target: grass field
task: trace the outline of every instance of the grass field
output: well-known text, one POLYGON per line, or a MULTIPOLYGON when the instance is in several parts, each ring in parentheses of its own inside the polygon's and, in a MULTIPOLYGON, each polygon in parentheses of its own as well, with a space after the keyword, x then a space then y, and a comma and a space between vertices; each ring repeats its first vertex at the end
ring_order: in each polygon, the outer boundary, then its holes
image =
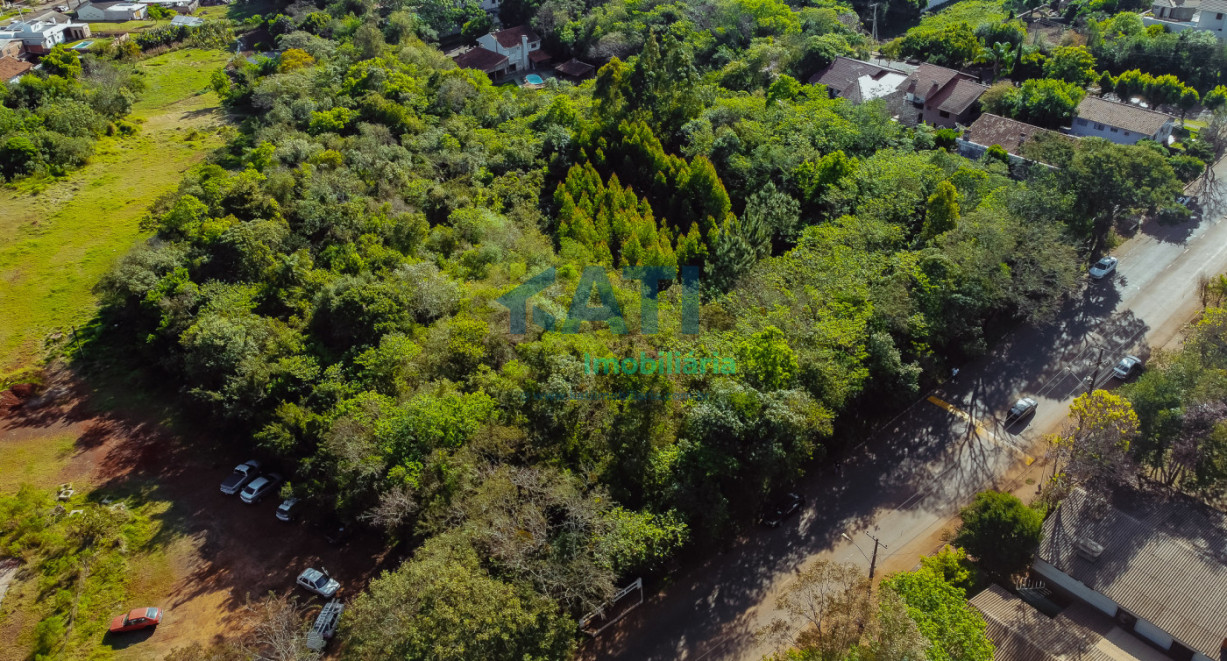
POLYGON ((138 65, 146 74, 147 90, 135 105, 132 117, 143 123, 141 133, 131 138, 101 138, 89 165, 59 180, 26 180, 0 190, 0 317, 7 321, 0 325, 0 375, 41 359, 43 340, 50 332, 70 332, 73 325, 87 321, 95 310, 94 288, 100 279, 143 236, 138 226, 143 213, 157 197, 175 188, 184 172, 222 142, 218 134, 217 98, 207 87, 210 74, 228 60, 229 54, 217 51, 181 50, 155 57, 138 65))

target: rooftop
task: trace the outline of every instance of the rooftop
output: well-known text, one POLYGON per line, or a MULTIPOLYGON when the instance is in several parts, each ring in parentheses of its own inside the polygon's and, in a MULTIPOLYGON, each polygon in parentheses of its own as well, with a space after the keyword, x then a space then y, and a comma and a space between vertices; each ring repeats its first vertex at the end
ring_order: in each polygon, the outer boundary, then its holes
POLYGON ((526 36, 529 43, 540 41, 540 37, 527 25, 521 25, 494 32, 491 34, 503 48, 512 48, 521 45, 521 37, 526 36))
POLYGON ((845 57, 836 57, 830 65, 810 78, 808 83, 825 85, 838 96, 857 103, 881 97, 894 92, 907 77, 905 72, 845 57))
POLYGON ((1186 646, 1216 659, 1227 631, 1227 515, 1178 496, 1168 496, 1131 492, 1096 498, 1079 488, 1069 495, 1044 523, 1044 539, 1035 557, 1112 600, 1127 611, 1154 624, 1186 646), (1091 541, 1103 549, 1095 560, 1079 550, 1091 541))
POLYGON ((1088 95, 1082 100, 1077 109, 1078 118, 1111 126, 1146 135, 1152 135, 1160 130, 1165 123, 1172 120, 1172 116, 1133 105, 1115 102, 1088 95))
POLYGON ((9 57, 0 57, 0 82, 8 81, 30 71, 34 67, 31 63, 22 61, 9 57))
POLYGON ((952 84, 948 84, 930 98, 926 96, 926 104, 934 106, 939 110, 948 112, 952 115, 959 115, 971 107, 987 89, 986 86, 961 78, 956 78, 952 84))
POLYGON ((1021 149, 1023 144, 1041 135, 1071 142, 1076 142, 1077 138, 990 113, 984 113, 965 131, 962 137, 966 141, 987 147, 996 144, 1009 153, 1018 156, 1023 156, 1021 149))
POLYGON ((592 65, 578 60, 574 58, 564 63, 556 65, 554 68, 557 73, 576 78, 581 78, 591 74, 596 68, 592 65))
POLYGON ((959 78, 970 80, 971 76, 962 73, 955 70, 926 63, 922 63, 909 77, 901 88, 906 92, 910 93, 927 101, 930 95, 939 91, 954 79, 959 78))
POLYGON ((971 605, 982 613, 988 626, 986 633, 995 646, 994 661, 1059 661, 1065 658, 1081 659, 1085 661, 1114 661, 1112 657, 1095 648, 1098 636, 1062 617, 1050 618, 998 585, 992 585, 970 600, 971 605))
POLYGON ((453 58, 454 62, 460 67, 480 70, 487 73, 491 73, 508 61, 507 56, 479 47, 470 50, 453 58))

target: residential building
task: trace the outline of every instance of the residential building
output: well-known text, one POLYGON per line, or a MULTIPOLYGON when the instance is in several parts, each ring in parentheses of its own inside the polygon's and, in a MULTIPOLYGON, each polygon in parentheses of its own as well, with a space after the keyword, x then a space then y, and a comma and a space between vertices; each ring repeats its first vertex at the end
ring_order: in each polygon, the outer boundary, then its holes
POLYGON ((0 57, 19 59, 25 52, 25 47, 21 39, 11 38, 6 39, 0 39, 0 57))
POLYGON ((549 56, 541 50, 541 39, 529 26, 521 25, 484 35, 478 38, 478 47, 507 57, 506 74, 529 70, 549 60, 549 56))
POLYGON ((1075 143, 1077 138, 1022 122, 990 113, 983 113, 966 130, 958 140, 960 153, 969 158, 979 158, 993 145, 999 146, 1009 154, 1011 163, 1036 162, 1038 159, 1028 158, 1023 152, 1023 147, 1026 143, 1036 140, 1054 140, 1075 143))
POLYGON ((0 57, 0 84, 16 82, 23 76, 34 68, 31 63, 7 57, 0 57))
POLYGON ((972 75, 926 63, 910 74, 900 86, 906 100, 915 111, 914 117, 900 117, 907 124, 926 123, 937 127, 948 128, 969 124, 977 108, 979 98, 987 87, 976 82, 972 75))
POLYGON ((555 72, 559 77, 576 82, 584 80, 592 76, 596 69, 595 66, 574 58, 564 63, 556 65, 554 68, 555 72))
POLYGON ((1190 29, 1208 31, 1221 40, 1227 40, 1227 0, 1152 0, 1152 9, 1141 17, 1145 25, 1163 25, 1168 31, 1177 32, 1190 29))
POLYGON ((40 21, 32 22, 14 21, 8 25, 0 28, 0 42, 11 40, 19 40, 27 52, 35 54, 44 54, 51 51, 56 45, 90 37, 90 31, 87 25, 75 23, 68 23, 60 24, 40 21))
POLYGON ((147 16, 147 5, 129 2, 92 2, 79 8, 77 14, 79 20, 87 22, 120 22, 136 20, 144 20, 147 16))
POLYGON ((503 75, 507 70, 509 60, 507 56, 478 46, 454 57, 453 60, 458 67, 479 70, 494 78, 503 75))
POLYGON ((181 25, 189 27, 197 27, 202 26, 205 22, 203 18, 184 15, 177 15, 171 18, 171 25, 181 25))
POLYGON ((200 8, 200 0, 140 0, 141 4, 152 5, 158 5, 182 15, 188 15, 200 8))
POLYGON ((1119 144, 1132 145, 1143 139, 1151 139, 1164 144, 1172 134, 1175 118, 1169 115, 1130 104, 1114 102, 1088 95, 1077 107, 1077 117, 1073 122, 1069 133, 1084 137, 1101 137, 1119 144))
POLYGON ((28 22, 68 23, 72 22, 72 18, 66 14, 51 10, 47 10, 37 13, 33 13, 28 16, 23 16, 22 19, 28 22))
POLYGON ((898 93, 900 86, 908 79, 908 74, 902 71, 840 56, 835 58, 827 67, 810 78, 808 83, 825 85, 831 98, 844 98, 856 104, 898 93))
POLYGON ((1227 515, 1177 494, 1123 491, 1109 495, 1093 495, 1080 488, 1074 490, 1044 522, 1042 541, 1033 564, 1033 573, 1045 582, 1055 596, 1080 604, 1112 620, 1114 626, 1145 640, 1174 659, 1209 661, 1220 659, 1227 634, 1227 515))

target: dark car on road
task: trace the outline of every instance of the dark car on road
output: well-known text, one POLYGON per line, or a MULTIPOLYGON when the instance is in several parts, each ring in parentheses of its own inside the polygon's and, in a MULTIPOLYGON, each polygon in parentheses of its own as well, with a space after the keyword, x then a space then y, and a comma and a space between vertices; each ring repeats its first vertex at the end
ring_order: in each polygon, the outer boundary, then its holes
POLYGON ((798 513, 804 504, 804 497, 791 492, 771 502, 760 517, 759 522, 766 527, 775 528, 781 525, 783 521, 798 513))
POLYGON ((1038 406, 1037 401, 1029 397, 1021 398, 1012 406, 1007 415, 1007 421, 1017 421, 1035 412, 1038 406))

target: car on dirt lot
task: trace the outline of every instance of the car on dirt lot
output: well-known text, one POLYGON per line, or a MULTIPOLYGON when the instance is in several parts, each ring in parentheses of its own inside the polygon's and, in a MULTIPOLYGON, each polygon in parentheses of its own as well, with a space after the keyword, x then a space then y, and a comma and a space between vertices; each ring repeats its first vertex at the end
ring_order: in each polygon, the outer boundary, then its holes
POLYGON ((276 473, 271 473, 267 475, 258 477, 250 482, 243 490, 240 495, 241 500, 245 503, 252 504, 259 502, 281 484, 282 480, 281 476, 276 473))
POLYGON ((127 614, 116 616, 112 621, 108 629, 110 633, 123 633, 156 627, 162 621, 162 609, 155 607, 133 609, 127 614))
POLYGON ((1036 411, 1038 404, 1035 399, 1028 397, 1021 398, 1012 406, 1007 415, 1007 421, 1020 420, 1036 411))
POLYGON ((237 493, 256 477, 261 465, 258 461, 253 460, 249 460, 237 466, 229 477, 222 482, 220 489, 223 494, 228 495, 233 495, 237 493))
POLYGON ((1138 370, 1142 364, 1142 360, 1136 356, 1130 355, 1125 355, 1116 365, 1113 369, 1114 376, 1121 380, 1126 380, 1138 370))
POLYGON ((772 528, 776 528, 786 519, 799 512, 804 503, 804 498, 798 494, 790 492, 770 503, 761 516, 759 520, 762 525, 772 528))
POLYGON ((282 521, 290 522, 296 519, 299 513, 298 506, 301 500, 295 496, 282 501, 276 511, 276 518, 282 521))
POLYGON ((1101 280, 1114 272, 1118 263, 1118 259, 1114 257, 1103 257, 1094 265, 1089 270, 1089 274, 1092 279, 1097 280, 1101 280))
POLYGON ((329 576, 323 571, 312 568, 307 568, 297 577, 297 584, 307 590, 325 598, 332 598, 336 593, 340 587, 339 582, 329 576))

